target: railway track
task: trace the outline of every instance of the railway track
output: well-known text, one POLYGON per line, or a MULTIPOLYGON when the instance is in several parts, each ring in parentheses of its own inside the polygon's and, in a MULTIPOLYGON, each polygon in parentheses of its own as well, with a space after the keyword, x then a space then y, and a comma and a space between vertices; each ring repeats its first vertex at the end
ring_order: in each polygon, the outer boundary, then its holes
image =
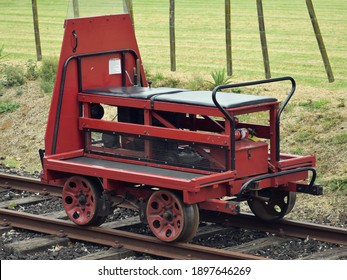
MULTIPOLYGON (((259 238, 221 249, 208 247, 191 243, 167 243, 159 241, 154 237, 122 230, 121 227, 138 225, 136 217, 126 219, 122 222, 116 221, 107 223, 101 227, 91 227, 82 229, 71 222, 61 219, 65 216, 63 211, 38 215, 7 209, 9 205, 18 207, 22 204, 42 203, 40 201, 57 201, 61 191, 60 187, 48 186, 36 179, 4 174, 0 174, 0 185, 3 189, 0 193, 17 190, 34 193, 38 195, 18 199, 14 199, 0 203, 0 219, 3 227, 19 228, 50 235, 48 239, 55 244, 65 244, 70 240, 80 240, 80 242, 90 242, 112 248, 84 258, 123 258, 132 255, 132 251, 161 258, 176 259, 260 259, 269 258, 258 253, 266 250, 267 247, 288 243, 303 242, 314 240, 333 244, 330 249, 298 258, 321 259, 333 258, 343 259, 347 258, 347 230, 341 228, 284 220, 275 224, 268 224, 260 223, 253 215, 243 214, 239 216, 215 215, 209 212, 201 212, 201 219, 207 222, 198 235, 196 239, 207 239, 214 234, 221 235, 229 229, 240 228, 263 232, 263 236, 259 238), (216 224, 224 224, 219 228, 216 224)), ((40 238, 36 243, 42 246, 45 242, 40 238)))

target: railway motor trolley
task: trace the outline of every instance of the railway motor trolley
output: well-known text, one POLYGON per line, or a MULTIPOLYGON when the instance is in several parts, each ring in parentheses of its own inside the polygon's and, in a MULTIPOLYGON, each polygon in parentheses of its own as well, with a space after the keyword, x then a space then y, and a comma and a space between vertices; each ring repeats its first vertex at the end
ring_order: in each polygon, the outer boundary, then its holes
POLYGON ((131 207, 139 210, 141 220, 148 224, 153 234, 163 241, 190 241, 196 233, 199 223, 199 210, 227 213, 231 215, 238 214, 240 202, 246 201, 254 215, 268 223, 282 218, 293 209, 297 192, 318 195, 322 194, 322 187, 315 184, 315 157, 284 154, 280 153, 280 121, 282 112, 294 93, 296 86, 293 78, 287 77, 218 86, 211 92, 175 88, 151 87, 146 78, 132 24, 128 14, 121 14, 66 20, 61 52, 46 130, 44 150, 39 150, 43 168, 41 175, 42 182, 62 186, 62 201, 68 217, 75 223, 82 226, 97 226, 102 224, 115 207, 131 207), (225 89, 241 88, 272 83, 287 83, 289 88, 288 96, 281 102, 274 97, 226 92, 225 89), (267 123, 249 123, 242 117, 260 113, 266 116, 267 123))

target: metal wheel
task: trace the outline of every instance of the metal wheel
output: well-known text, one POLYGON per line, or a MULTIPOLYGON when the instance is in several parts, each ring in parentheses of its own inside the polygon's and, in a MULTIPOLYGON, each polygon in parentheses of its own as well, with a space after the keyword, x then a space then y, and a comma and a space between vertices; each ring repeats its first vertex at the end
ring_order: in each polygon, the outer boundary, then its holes
POLYGON ((199 223, 199 213, 197 204, 192 205, 188 205, 182 202, 182 201, 177 195, 172 192, 164 190, 160 190, 153 193, 149 199, 147 204, 146 213, 148 223, 151 230, 160 240, 168 242, 179 241, 187 242, 195 236, 199 223))
POLYGON ((103 214, 103 203, 101 198, 103 189, 101 184, 98 180, 94 178, 90 178, 79 176, 72 176, 65 182, 62 194, 63 204, 65 210, 70 220, 79 225, 90 225, 97 226, 102 224, 106 219, 107 215, 103 214))
POLYGON ((250 208, 254 215, 261 219, 265 221, 269 221, 269 222, 278 220, 282 218, 292 210, 295 204, 296 198, 296 193, 292 192, 284 191, 273 188, 268 188, 270 189, 265 189, 258 191, 258 195, 253 197, 247 201, 250 208))

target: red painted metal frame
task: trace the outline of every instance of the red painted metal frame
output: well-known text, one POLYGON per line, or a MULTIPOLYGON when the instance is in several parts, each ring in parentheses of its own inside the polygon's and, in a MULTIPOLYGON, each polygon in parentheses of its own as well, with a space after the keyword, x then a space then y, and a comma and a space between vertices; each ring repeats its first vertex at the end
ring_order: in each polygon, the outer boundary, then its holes
POLYGON ((142 125, 127 123, 99 120, 88 118, 80 118, 79 123, 80 129, 90 129, 106 131, 116 131, 120 133, 127 133, 131 134, 164 138, 184 141, 193 142, 198 142, 204 144, 210 144, 222 146, 228 146, 228 142, 230 138, 228 135, 224 135, 214 134, 202 132, 188 131, 169 128, 158 127, 146 125, 142 125))

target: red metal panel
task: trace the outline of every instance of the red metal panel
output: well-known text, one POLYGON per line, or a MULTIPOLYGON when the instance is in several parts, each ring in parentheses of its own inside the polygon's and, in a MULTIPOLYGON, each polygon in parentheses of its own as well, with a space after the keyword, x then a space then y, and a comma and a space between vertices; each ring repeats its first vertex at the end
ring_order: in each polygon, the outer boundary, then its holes
POLYGON ((268 145, 263 142, 255 142, 245 139, 240 141, 236 141, 236 166, 237 178, 241 178, 244 177, 257 175, 262 174, 266 174, 268 171, 268 158, 267 160, 268 152, 268 145))
MULTIPOLYGON (((55 153, 60 153, 83 148, 84 143, 82 134, 78 129, 78 118, 80 114, 79 104, 76 102, 78 90, 78 82, 77 62, 73 59, 67 66, 65 83, 62 85, 62 76, 65 62, 71 57, 90 53, 123 49, 132 49, 139 55, 138 47, 129 15, 111 15, 102 17, 70 19, 65 21, 65 29, 57 73, 47 125, 45 140, 45 149, 46 155, 51 155, 55 148, 55 153), (64 87, 63 94, 63 98, 60 93, 62 86, 64 87), (53 139, 56 133, 57 139, 53 139), (56 120, 59 115, 60 119, 56 120)), ((119 76, 108 74, 108 59, 112 56, 107 56, 101 60, 100 57, 89 58, 84 62, 81 63, 83 70, 83 87, 89 87, 99 85, 107 86, 112 84, 113 86, 122 85, 113 83, 119 83, 119 76)), ((144 85, 147 86, 144 72, 141 66, 141 69, 144 85)))

